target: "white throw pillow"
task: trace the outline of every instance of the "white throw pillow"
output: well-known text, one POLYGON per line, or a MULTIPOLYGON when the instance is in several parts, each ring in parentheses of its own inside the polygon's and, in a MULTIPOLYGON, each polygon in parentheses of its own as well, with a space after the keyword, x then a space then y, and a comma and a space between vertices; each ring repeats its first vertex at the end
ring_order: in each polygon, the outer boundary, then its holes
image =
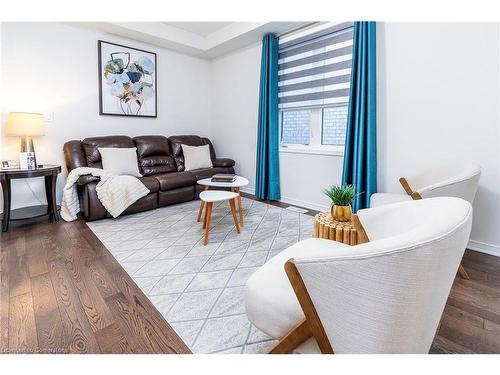
POLYGON ((185 169, 186 171, 203 168, 209 168, 213 167, 210 155, 209 145, 197 146, 189 146, 184 144, 180 144, 182 148, 184 157, 185 169))
POLYGON ((101 156, 102 164, 102 168, 106 171, 114 175, 128 175, 138 177, 142 177, 139 171, 136 148, 124 148, 102 147, 98 147, 98 150, 101 156))

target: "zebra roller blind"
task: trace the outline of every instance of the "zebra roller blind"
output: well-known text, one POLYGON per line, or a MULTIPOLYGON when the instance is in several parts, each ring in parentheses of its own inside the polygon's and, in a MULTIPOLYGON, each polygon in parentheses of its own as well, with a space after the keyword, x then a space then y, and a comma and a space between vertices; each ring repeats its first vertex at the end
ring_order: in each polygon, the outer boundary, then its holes
POLYGON ((349 99, 353 36, 353 22, 343 23, 323 23, 309 28, 289 36, 281 37, 279 43, 279 84, 279 109, 318 107, 343 103, 347 103, 349 99))

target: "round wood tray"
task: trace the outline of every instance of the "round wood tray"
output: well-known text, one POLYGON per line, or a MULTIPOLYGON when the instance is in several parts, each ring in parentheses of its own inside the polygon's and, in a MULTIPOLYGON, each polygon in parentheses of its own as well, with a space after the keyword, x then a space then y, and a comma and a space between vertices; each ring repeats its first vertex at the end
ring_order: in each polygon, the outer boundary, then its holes
POLYGON ((358 245, 358 235, 355 227, 352 221, 342 222, 334 220, 329 212, 324 212, 316 215, 314 220, 313 229, 313 237, 333 240, 350 245, 358 245))

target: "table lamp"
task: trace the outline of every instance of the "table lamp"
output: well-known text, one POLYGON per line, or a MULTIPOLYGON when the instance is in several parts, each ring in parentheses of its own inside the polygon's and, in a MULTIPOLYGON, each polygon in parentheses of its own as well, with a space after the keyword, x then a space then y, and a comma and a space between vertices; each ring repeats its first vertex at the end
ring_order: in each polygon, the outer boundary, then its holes
POLYGON ((34 146, 32 137, 37 136, 45 135, 45 126, 43 114, 38 113, 20 112, 10 112, 8 116, 6 128, 6 135, 13 136, 21 136, 21 148, 20 161, 21 169, 33 169, 37 166, 34 146))

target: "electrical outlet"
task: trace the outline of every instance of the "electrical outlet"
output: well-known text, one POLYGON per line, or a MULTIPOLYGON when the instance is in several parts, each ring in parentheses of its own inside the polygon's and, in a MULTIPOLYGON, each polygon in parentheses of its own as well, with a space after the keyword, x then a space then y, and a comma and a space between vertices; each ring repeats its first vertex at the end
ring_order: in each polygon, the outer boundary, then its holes
POLYGON ((45 122, 48 123, 53 122, 54 120, 54 112, 50 112, 45 114, 45 122))

